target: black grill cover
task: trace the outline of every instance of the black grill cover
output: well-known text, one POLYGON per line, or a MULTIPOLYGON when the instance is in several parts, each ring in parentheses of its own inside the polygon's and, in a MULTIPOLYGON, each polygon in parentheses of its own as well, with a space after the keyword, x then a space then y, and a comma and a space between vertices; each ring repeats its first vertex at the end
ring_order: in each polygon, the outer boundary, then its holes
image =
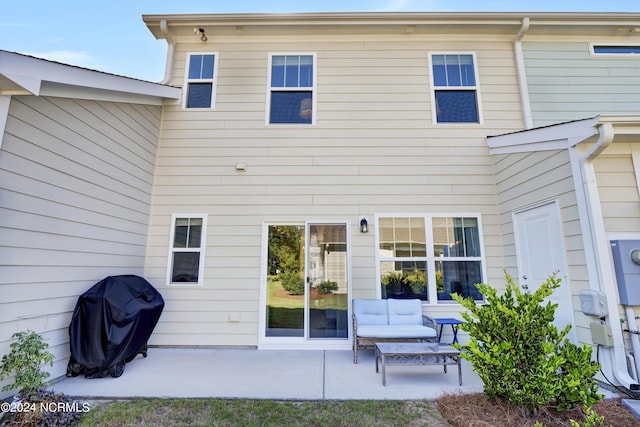
POLYGON ((146 356, 146 344, 164 308, 164 300, 158 291, 144 278, 133 275, 108 276, 80 296, 75 307, 69 328, 71 355, 67 370, 68 375, 75 376, 84 373, 87 378, 105 377, 108 372, 119 377, 124 369, 124 363, 132 360, 139 354, 146 356), (118 374, 114 374, 114 369, 117 365, 121 368, 118 374))

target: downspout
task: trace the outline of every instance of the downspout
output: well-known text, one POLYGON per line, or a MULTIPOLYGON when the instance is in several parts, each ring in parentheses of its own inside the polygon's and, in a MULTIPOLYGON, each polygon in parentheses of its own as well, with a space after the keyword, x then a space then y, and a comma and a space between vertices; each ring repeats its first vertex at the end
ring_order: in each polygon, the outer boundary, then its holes
POLYGON ((526 71, 522 49, 522 40, 526 34, 530 26, 530 21, 529 17, 524 17, 519 31, 513 43, 514 45, 514 53, 516 65, 517 76, 519 87, 521 106, 522 110, 523 124, 525 129, 531 129, 533 125, 528 86, 526 76, 526 71))
MULTIPOLYGON (((598 126, 599 137, 593 146, 584 154, 578 157, 581 173, 583 194, 586 204, 589 228, 587 236, 594 250, 592 264, 596 270, 594 273, 600 289, 605 294, 613 342, 612 368, 613 375, 623 386, 632 391, 640 391, 640 384, 629 375, 627 368, 626 352, 622 330, 618 303, 615 272, 610 261, 610 247, 606 235, 598 190, 594 165, 594 161, 612 142, 614 138, 613 126, 609 123, 603 123, 598 126)), ((632 335, 632 344, 635 352, 636 348, 640 349, 640 342, 637 336, 632 335)))
POLYGON ((168 46, 165 67, 165 71, 164 78, 158 83, 168 85, 169 84, 172 76, 172 71, 173 59, 176 45, 175 41, 171 35, 168 30, 168 25, 166 20, 160 20, 160 29, 163 37, 166 41, 168 46))

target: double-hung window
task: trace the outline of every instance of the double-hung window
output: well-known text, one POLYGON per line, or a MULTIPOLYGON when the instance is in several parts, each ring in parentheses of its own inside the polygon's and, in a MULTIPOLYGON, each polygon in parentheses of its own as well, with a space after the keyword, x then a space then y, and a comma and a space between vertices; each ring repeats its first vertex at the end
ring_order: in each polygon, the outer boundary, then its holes
POLYGON ((393 216, 381 216, 377 217, 378 263, 379 280, 382 298, 416 298, 433 303, 452 301, 451 294, 455 292, 464 297, 471 297, 476 300, 482 300, 482 296, 474 285, 483 282, 484 272, 484 257, 482 253, 480 222, 478 216, 393 216))
POLYGON ((189 215, 173 215, 172 220, 171 239, 170 244, 168 268, 167 275, 169 284, 194 284, 201 285, 203 281, 204 253, 206 232, 206 215, 189 215))
POLYGON ((431 57, 432 97, 435 123, 480 123, 481 119, 480 112, 479 92, 477 83, 475 57, 473 53, 432 53, 431 57))
POLYGON ((187 68, 185 78, 185 84, 186 90, 184 98, 184 108, 193 109, 193 108, 208 109, 214 108, 217 76, 217 55, 213 53, 191 53, 187 55, 187 68))
POLYGON ((315 54, 271 54, 270 59, 268 111, 267 124, 314 124, 315 60, 315 54))

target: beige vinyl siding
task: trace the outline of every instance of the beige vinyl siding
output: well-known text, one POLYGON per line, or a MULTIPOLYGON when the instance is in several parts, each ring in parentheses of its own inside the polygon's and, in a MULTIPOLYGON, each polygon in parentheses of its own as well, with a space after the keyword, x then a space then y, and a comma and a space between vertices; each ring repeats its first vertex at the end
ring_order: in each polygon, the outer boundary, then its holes
POLYGON ((99 280, 109 275, 124 274, 143 274, 149 211, 161 111, 161 107, 24 96, 14 96, 11 101, 0 157, 0 338, 0 355, 8 352, 10 336, 18 330, 32 329, 44 336, 57 360, 52 372, 54 377, 64 374, 69 351, 67 328, 78 296, 99 280))
MULTIPOLYGON (((640 199, 632 156, 633 144, 625 143, 614 143, 595 159, 594 165, 605 230, 609 238, 622 239, 634 239, 640 231, 640 199)), ((626 348, 632 348, 628 334, 624 334, 626 348)), ((623 305, 619 305, 619 314, 622 319, 626 318, 623 305)))
MULTIPOLYGON (((261 41, 248 35, 229 43, 223 36, 210 49, 218 53, 218 86, 214 111, 185 111, 176 106, 165 106, 154 193, 146 274, 155 283, 165 283, 171 213, 208 213, 208 224, 203 287, 161 287, 168 303, 151 343, 166 345, 257 345, 262 233, 263 222, 343 220, 350 221, 353 298, 375 297, 377 286, 374 258, 375 213, 481 213, 489 280, 502 278, 502 253, 492 165, 485 139, 486 135, 512 131, 522 126, 511 41, 505 40, 457 42, 391 35, 386 41, 365 37, 346 36, 344 41, 283 37, 261 41), (477 56, 484 125, 434 125, 431 121, 428 52, 475 52, 477 56), (295 53, 300 52, 317 54, 316 126, 265 126, 268 53, 295 53), (369 218, 371 232, 360 234, 357 223, 363 214, 369 218), (247 163, 247 172, 235 172, 237 162, 247 163)), ((202 52, 203 44, 177 44, 172 84, 182 85, 186 52, 202 52)), ((451 305, 427 308, 431 313, 453 314, 451 305)))
MULTIPOLYGON (((640 108, 640 59, 638 55, 618 56, 592 55, 589 42, 524 41, 523 50, 534 126, 540 126, 572 120, 591 117, 601 114, 636 114, 640 108)), ((621 44, 619 39, 611 41, 592 40, 596 44, 621 44)), ((629 43, 625 38, 624 43, 629 43)))
POLYGON ((640 233, 640 200, 634 167, 631 155, 631 144, 623 143, 615 143, 596 159, 594 164, 606 233, 640 233))
POLYGON ((576 322, 576 337, 583 342, 590 342, 589 320, 580 312, 579 295, 580 290, 588 288, 588 279, 577 202, 568 151, 564 150, 544 151, 498 155, 494 156, 496 171, 496 181, 500 219, 504 241, 505 269, 517 280, 517 265, 512 212, 549 200, 556 200, 560 210, 560 218, 566 254, 567 272, 576 322))

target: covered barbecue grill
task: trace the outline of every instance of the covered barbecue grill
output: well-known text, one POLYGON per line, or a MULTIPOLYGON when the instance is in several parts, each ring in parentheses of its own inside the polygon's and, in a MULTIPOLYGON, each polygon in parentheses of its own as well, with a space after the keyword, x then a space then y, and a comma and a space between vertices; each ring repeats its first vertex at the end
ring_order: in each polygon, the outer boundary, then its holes
POLYGON ((147 342, 164 308, 164 300, 158 291, 144 278, 133 275, 108 276, 80 296, 75 307, 69 328, 71 356, 67 368, 67 376, 74 376, 84 374, 88 378, 101 378, 109 374, 113 377, 120 377, 124 371, 125 365, 141 353, 146 358, 147 342))

